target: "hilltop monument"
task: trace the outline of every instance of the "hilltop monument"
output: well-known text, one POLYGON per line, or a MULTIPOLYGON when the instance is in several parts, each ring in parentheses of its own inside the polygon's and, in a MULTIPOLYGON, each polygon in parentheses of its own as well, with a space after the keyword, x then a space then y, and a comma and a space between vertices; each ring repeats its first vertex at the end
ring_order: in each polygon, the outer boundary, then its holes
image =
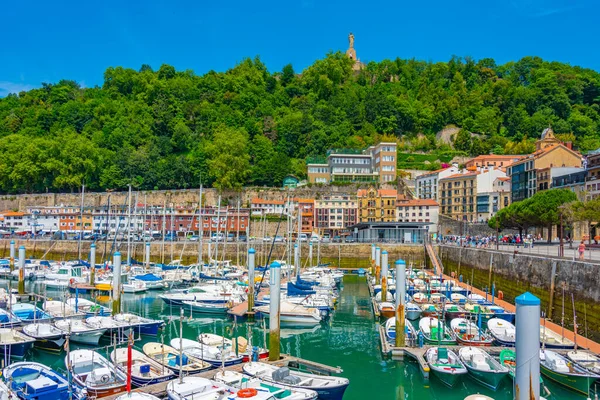
POLYGON ((346 52, 346 55, 351 59, 355 61, 353 68, 356 72, 362 69, 364 65, 358 58, 356 54, 356 50, 354 48, 354 40, 355 40, 354 36, 352 32, 348 35, 349 45, 349 47, 346 52))

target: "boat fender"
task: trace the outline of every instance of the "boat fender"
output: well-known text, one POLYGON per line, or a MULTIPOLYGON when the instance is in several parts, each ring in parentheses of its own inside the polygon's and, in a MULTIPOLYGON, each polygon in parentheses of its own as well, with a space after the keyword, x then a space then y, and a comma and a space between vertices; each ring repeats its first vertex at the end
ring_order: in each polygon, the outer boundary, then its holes
POLYGON ((256 389, 252 388, 244 388, 246 389, 242 389, 237 392, 237 396, 240 398, 250 398, 255 396, 259 393, 258 392, 256 389))
POLYGON ((499 300, 503 300, 503 293, 502 291, 498 291, 498 298, 499 300))

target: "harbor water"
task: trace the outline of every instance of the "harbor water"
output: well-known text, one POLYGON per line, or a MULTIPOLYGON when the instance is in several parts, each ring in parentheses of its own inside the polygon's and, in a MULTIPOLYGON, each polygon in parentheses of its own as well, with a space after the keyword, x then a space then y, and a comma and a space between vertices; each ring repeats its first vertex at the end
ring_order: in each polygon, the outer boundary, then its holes
MULTIPOLYGON (((432 376, 428 381, 424 379, 416 362, 407 357, 402 361, 383 358, 381 354, 376 322, 373 316, 366 279, 355 275, 346 275, 336 310, 330 318, 314 329, 281 329, 281 352, 332 366, 340 366, 344 371, 342 375, 350 379, 350 385, 344 396, 344 400, 385 399, 429 399, 462 400, 469 395, 477 393, 484 394, 498 400, 508 400, 513 398, 512 380, 506 379, 495 392, 480 386, 467 375, 455 387, 449 388, 432 376)), ((145 343, 153 341, 167 343, 179 334, 180 308, 167 306, 158 296, 163 292, 150 291, 143 294, 124 294, 122 298, 123 312, 131 312, 150 318, 165 320, 164 330, 156 337, 144 336, 136 338, 134 347, 140 350, 145 343)), ((231 337, 235 334, 245 336, 252 331, 252 345, 263 347, 268 343, 268 323, 266 331, 261 320, 252 324, 235 322, 230 318, 216 316, 210 317, 195 314, 190 316, 190 311, 186 309, 183 321, 183 335, 189 339, 196 339, 200 333, 208 332, 231 337)), ((25 359, 41 362, 56 370, 65 371, 64 359, 66 353, 53 354, 33 348, 25 359)), ((546 381, 551 394, 547 399, 584 399, 584 397, 546 381)), ((28 282, 28 289, 60 301, 65 293, 58 291, 43 291, 40 283, 28 282)), ((114 349, 107 338, 100 342, 100 353, 106 356, 114 349)), ((107 304, 111 299, 99 297, 98 302, 107 304)), ((6 288, 8 283, 4 280, 0 285, 6 288)), ((81 347, 72 343, 71 349, 81 347)))

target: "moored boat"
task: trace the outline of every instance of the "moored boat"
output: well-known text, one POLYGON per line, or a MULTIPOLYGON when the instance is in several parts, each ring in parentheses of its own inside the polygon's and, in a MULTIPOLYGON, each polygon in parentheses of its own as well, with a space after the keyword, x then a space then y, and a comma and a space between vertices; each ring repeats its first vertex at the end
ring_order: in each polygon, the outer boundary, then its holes
POLYGON ((122 392, 126 389, 126 375, 113 364, 97 352, 90 350, 79 349, 70 352, 65 359, 65 365, 70 366, 73 379, 78 385, 86 389, 89 397, 104 397, 116 394, 122 392))
POLYGON ((600 375, 600 357, 597 356, 586 351, 576 350, 571 351, 567 352, 567 358, 583 367, 592 373, 600 375))
MULTIPOLYGON (((167 381, 176 377, 173 371, 137 350, 131 349, 132 353, 131 362, 131 379, 133 384, 139 387, 167 381)), ((128 365, 128 348, 118 348, 110 353, 111 360, 123 373, 127 373, 128 365)))
POLYGON ((501 364, 493 358, 484 350, 476 347, 464 347, 459 350, 459 356, 462 362, 475 380, 487 387, 496 390, 504 378, 509 375, 509 369, 505 366, 501 364))
POLYGON ((0 309, 0 328, 8 328, 20 325, 22 321, 10 312, 6 310, 0 309))
POLYGON ((395 306, 393 303, 387 302, 380 302, 382 303, 378 303, 378 307, 380 314, 383 318, 388 319, 394 316, 395 314, 395 306))
POLYGON ((214 380, 239 389, 254 389, 258 392, 264 392, 274 396, 276 399, 291 400, 316 399, 318 395, 316 391, 309 389, 291 387, 290 385, 272 381, 268 382, 256 377, 249 377, 237 371, 225 370, 227 371, 220 371, 215 375, 214 380))
POLYGON ((208 303, 196 301, 182 301, 184 308, 196 313, 215 314, 225 314, 230 308, 229 303, 208 303))
POLYGON ((511 323, 501 319, 497 318, 491 318, 487 324, 488 330, 493 337, 496 343, 501 346, 514 347, 516 339, 516 330, 515 326, 511 323))
POLYGON ((423 317, 419 322, 419 328, 426 342, 431 344, 446 345, 451 345, 456 344, 456 340, 451 330, 446 327, 443 321, 433 317, 423 317))
POLYGON ((158 334, 158 330, 164 325, 164 321, 160 320, 155 320, 147 318, 141 317, 137 315, 129 313, 121 313, 113 316, 114 320, 119 323, 125 324, 135 329, 136 333, 147 335, 155 336, 158 334))
MULTIPOLYGON (((318 325, 321 321, 321 315, 319 310, 315 308, 307 308, 303 306, 283 301, 280 304, 280 321, 281 325, 292 326, 311 326, 318 325)), ((261 306, 259 307, 255 307, 255 310, 261 313, 268 319, 270 315, 270 306, 261 306)))
MULTIPOLYGON (((235 353, 234 342, 233 340, 215 334, 207 333, 203 333, 198 336, 198 342, 211 346, 221 346, 235 353)), ((240 336, 236 340, 238 351, 237 353, 243 357, 243 362, 247 362, 251 360, 253 349, 248 346, 248 340, 240 336)), ((261 348, 257 348, 258 355, 259 359, 264 359, 268 357, 269 353, 268 349, 261 348)))
POLYGON ((332 400, 341 400, 349 383, 349 379, 332 376, 324 376, 295 371, 291 370, 287 367, 278 367, 270 364, 259 362, 250 362, 243 365, 243 372, 249 376, 256 377, 267 383, 277 383, 286 384, 294 388, 310 389, 317 392, 319 399, 332 400))
POLYGON ((451 350, 444 347, 430 347, 425 354, 425 358, 429 366, 432 373, 445 384, 451 387, 459 380, 461 376, 467 374, 467 369, 456 354, 451 350))
POLYGON ((58 352, 62 351, 65 340, 63 331, 55 327, 49 323, 33 323, 23 327, 23 333, 35 339, 35 346, 49 351, 58 352))
POLYGON ((193 374, 212 368, 212 365, 196 357, 184 354, 180 355, 179 351, 170 346, 159 343, 151 342, 145 344, 142 349, 145 354, 152 359, 177 373, 181 370, 186 375, 193 374))
POLYGON ((70 298, 66 300, 66 304, 72 307, 77 311, 86 313, 87 317, 98 316, 110 316, 112 313, 110 309, 94 302, 86 299, 78 298, 70 298))
MULTIPOLYGON (((396 336, 396 318, 392 317, 387 320, 385 324, 385 330, 387 338, 391 340, 395 340, 396 336)), ((405 318, 405 339, 406 343, 416 340, 417 334, 415 329, 409 320, 405 318)))
POLYGON ((416 320, 420 318, 421 314, 421 310, 419 306, 418 305, 411 302, 407 302, 405 308, 405 315, 407 319, 412 320, 416 320))
POLYGON ((540 368, 543 375, 551 380, 572 390, 588 396, 590 391, 591 386, 600 376, 592 373, 584 368, 575 363, 571 362, 565 357, 551 350, 540 350, 540 368))
POLYGON ((574 342, 567 338, 549 329, 546 329, 545 326, 540 330, 540 341, 542 345, 546 348, 555 349, 571 349, 575 346, 574 342))
POLYGON ((475 324, 471 321, 464 318, 455 318, 450 321, 451 328, 459 344, 469 346, 491 346, 494 340, 492 336, 482 332, 482 330, 475 324))
POLYGON ((434 317, 438 315, 438 310, 436 306, 434 304, 430 303, 426 303, 421 305, 421 315, 424 317, 434 317))
POLYGON ((187 339, 174 338, 170 342, 171 347, 178 351, 181 345, 183 354, 189 357, 195 357, 207 362, 216 367, 225 366, 229 366, 242 363, 243 359, 243 355, 236 355, 232 348, 226 346, 224 349, 222 345, 208 345, 187 339))
POLYGON ((168 383, 166 389, 169 400, 212 400, 221 399, 234 400, 244 398, 251 398, 254 400, 275 400, 271 394, 248 389, 237 389, 215 381, 209 380, 205 378, 192 376, 186 376, 182 380, 176 379, 168 383))
POLYGON ((18 303, 13 305, 12 304, 11 312, 25 324, 37 322, 49 322, 52 318, 49 314, 45 312, 33 304, 27 303, 18 303))
POLYGON ((65 334, 70 334, 70 341, 77 343, 92 345, 98 345, 100 339, 107 329, 96 329, 91 327, 81 320, 74 320, 65 319, 61 320, 54 321, 54 326, 65 334))
MULTIPOLYGON (((33 362, 17 362, 10 365, 3 370, 3 376, 13 392, 22 400, 68 400, 70 396, 69 384, 66 378, 49 367, 39 363, 33 362)), ((73 387, 73 398, 83 398, 80 388, 73 387)))
MULTIPOLYGON (((7 357, 23 358, 29 349, 33 346, 35 339, 21 333, 14 328, 0 328, 0 358, 7 356, 7 357)), ((9 362, 5 359, 5 363, 9 362)))

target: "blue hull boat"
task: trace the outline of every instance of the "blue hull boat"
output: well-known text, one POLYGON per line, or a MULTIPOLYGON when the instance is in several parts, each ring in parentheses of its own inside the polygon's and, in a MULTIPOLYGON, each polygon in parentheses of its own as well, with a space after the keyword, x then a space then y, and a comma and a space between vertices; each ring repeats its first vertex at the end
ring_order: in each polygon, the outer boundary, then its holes
MULTIPOLYGON (((12 364, 3 370, 3 374, 8 385, 19 398, 25 400, 69 400, 69 386, 66 378, 56 372, 45 365, 33 362, 19 362, 12 364)), ((80 390, 74 390, 74 398, 79 398, 80 390)))
POLYGON ((17 303, 12 306, 12 314, 20 320, 25 324, 32 323, 49 322, 53 319, 49 314, 45 312, 36 306, 32 304, 24 303, 17 303))
POLYGON ((0 358, 8 357, 23 358, 33 345, 36 339, 31 338, 16 330, 11 328, 2 328, 0 331, 0 358))
POLYGON ((8 328, 20 325, 21 324, 21 320, 8 311, 0 309, 0 328, 8 328))

